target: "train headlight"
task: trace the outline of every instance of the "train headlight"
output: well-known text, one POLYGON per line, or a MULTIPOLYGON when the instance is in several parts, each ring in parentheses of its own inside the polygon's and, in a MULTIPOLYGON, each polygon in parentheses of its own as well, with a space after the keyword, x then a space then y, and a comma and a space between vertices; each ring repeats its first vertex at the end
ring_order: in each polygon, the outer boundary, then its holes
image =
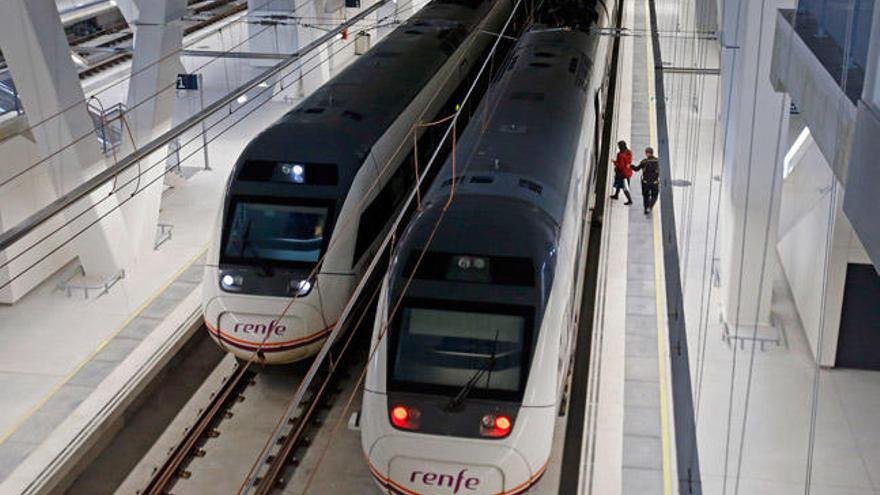
POLYGON ((235 275, 227 273, 222 275, 220 281, 221 287, 225 290, 231 291, 235 291, 240 290, 244 278, 240 275, 235 275))
POLYGON ((411 430, 419 428, 421 413, 417 408, 398 405, 391 408, 390 413, 390 418, 392 425, 398 428, 411 430))
POLYGON ((505 415, 487 414, 482 417, 480 431, 482 436, 499 438, 507 436, 510 432, 512 428, 512 422, 511 418, 505 415))
POLYGON ((297 297, 302 297, 307 295, 311 291, 313 284, 309 279, 305 279, 298 281, 291 281, 291 289, 297 297))
POLYGON ((305 167, 301 164, 281 164, 281 173, 288 178, 291 182, 299 184, 305 183, 305 167))

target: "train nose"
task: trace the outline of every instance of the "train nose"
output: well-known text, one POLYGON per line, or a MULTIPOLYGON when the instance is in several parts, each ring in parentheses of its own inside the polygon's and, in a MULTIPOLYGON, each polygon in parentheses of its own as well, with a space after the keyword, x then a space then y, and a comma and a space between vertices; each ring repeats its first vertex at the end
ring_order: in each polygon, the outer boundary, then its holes
POLYGON ((495 495, 500 494, 511 495, 525 491, 535 478, 525 459, 511 447, 479 441, 463 446, 460 438, 454 442, 441 438, 402 439, 393 435, 378 441, 374 451, 395 452, 385 466, 371 466, 374 475, 386 489, 388 493, 400 493, 426 495, 495 495), (386 471, 387 475, 381 475, 380 470, 386 471))
POLYGON ((332 324, 325 324, 318 309, 308 302, 302 301, 295 307, 285 309, 284 305, 271 301, 262 301, 251 298, 238 298, 226 297, 216 312, 215 323, 205 318, 212 335, 231 351, 244 356, 259 349, 265 354, 265 358, 269 363, 281 360, 289 361, 292 353, 304 353, 322 341, 332 329, 332 324))

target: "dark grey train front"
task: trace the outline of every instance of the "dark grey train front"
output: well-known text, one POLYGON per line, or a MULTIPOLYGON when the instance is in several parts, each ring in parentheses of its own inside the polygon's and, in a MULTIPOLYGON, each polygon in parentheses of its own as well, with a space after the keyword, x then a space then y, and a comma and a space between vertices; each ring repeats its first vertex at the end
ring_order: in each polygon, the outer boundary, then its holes
MULTIPOLYGON (((576 30, 537 27, 523 36, 462 137, 455 167, 448 161, 426 196, 425 206, 403 234, 380 298, 373 341, 378 350, 369 366, 363 401, 362 444, 375 478, 385 490, 395 493, 449 493, 450 484, 471 481, 468 493, 523 493, 543 474, 550 456, 552 439, 568 373, 580 299, 579 265, 588 232, 583 226, 601 130, 600 94, 607 81, 605 70, 610 52, 607 37, 576 30)), ((608 18, 601 4, 596 4, 595 28, 606 27, 608 18)))
POLYGON ((218 343, 241 358, 250 359, 256 351, 261 362, 280 363, 298 360, 314 354, 334 327, 396 211, 415 182, 412 166, 403 166, 412 149, 415 123, 434 119, 475 63, 479 63, 492 38, 484 33, 498 30, 510 12, 510 0, 434 0, 248 144, 232 171, 215 232, 204 285, 204 314, 209 331, 218 343))

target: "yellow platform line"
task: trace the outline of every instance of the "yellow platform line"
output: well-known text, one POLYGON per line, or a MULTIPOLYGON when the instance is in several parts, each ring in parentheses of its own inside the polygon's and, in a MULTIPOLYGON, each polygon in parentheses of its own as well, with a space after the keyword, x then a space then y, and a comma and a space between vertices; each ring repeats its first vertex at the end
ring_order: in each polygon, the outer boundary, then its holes
POLYGON ((179 269, 142 304, 132 313, 107 337, 96 347, 94 351, 81 361, 66 375, 35 405, 16 421, 14 425, 0 436, 0 444, 4 443, 13 434, 32 416, 38 411, 68 383, 71 379, 118 335, 175 281, 203 255, 207 252, 207 244, 179 269))
MULTIPOLYGON (((666 327, 665 294, 663 286, 661 231, 659 210, 652 215, 654 261, 655 296, 656 310, 659 391, 660 411, 663 490, 664 495, 673 495, 671 468, 671 448, 668 403, 668 384, 666 360, 667 355, 666 340, 666 327)), ((657 139, 656 122, 654 65, 653 60, 653 35, 645 37, 646 51, 646 66, 648 98, 649 139, 656 152, 658 146, 657 139)), ((649 0, 645 0, 645 22, 650 28, 650 11, 649 0)), ((657 210, 661 207, 658 197, 657 210)))

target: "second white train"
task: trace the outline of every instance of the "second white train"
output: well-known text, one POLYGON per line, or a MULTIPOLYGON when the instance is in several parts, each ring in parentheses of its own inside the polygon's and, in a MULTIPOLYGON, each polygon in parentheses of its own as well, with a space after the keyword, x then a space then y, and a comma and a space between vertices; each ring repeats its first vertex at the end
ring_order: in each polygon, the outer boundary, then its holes
POLYGON ((602 96, 606 88, 610 38, 599 34, 612 16, 599 1, 591 11, 579 13, 591 22, 574 27, 537 25, 521 38, 460 141, 455 172, 449 160, 424 199, 425 208, 413 219, 395 250, 395 257, 381 289, 372 345, 376 350, 367 366, 361 424, 362 447, 375 480, 386 494, 520 494, 530 489, 545 473, 569 368, 580 303, 579 267, 588 233, 584 227, 602 127, 602 96))

